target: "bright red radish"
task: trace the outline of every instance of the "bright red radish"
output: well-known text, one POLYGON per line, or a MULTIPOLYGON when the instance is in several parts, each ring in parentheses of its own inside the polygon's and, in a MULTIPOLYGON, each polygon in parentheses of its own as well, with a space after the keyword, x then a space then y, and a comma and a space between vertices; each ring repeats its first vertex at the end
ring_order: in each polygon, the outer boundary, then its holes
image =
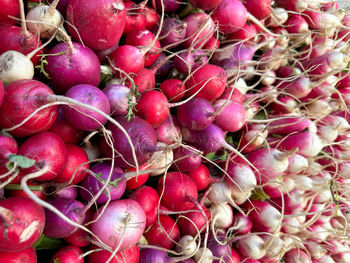
POLYGON ((189 145, 190 148, 180 147, 174 150, 174 158, 173 169, 183 172, 187 172, 192 171, 192 170, 197 168, 201 163, 202 159, 200 155, 198 153, 194 152, 194 151, 198 150, 194 147, 189 145))
POLYGON ((307 22, 304 18, 303 16, 296 14, 290 14, 287 21, 286 21, 284 25, 288 32, 294 34, 300 34, 304 33, 309 32, 309 27, 307 22))
POLYGON ((86 174, 85 169, 89 169, 88 157, 84 150, 80 147, 76 145, 72 144, 66 144, 67 152, 67 161, 63 169, 56 178, 53 179, 54 182, 61 183, 69 183, 73 185, 80 183, 84 179, 86 174))
MULTIPOLYGON (((140 253, 139 247, 135 245, 130 248, 117 253, 112 258, 110 262, 111 263, 119 263, 123 262, 132 263, 139 263, 140 253)), ((112 254, 109 251, 105 250, 102 250, 91 253, 88 257, 88 263, 104 263, 111 258, 112 254)), ((90 247, 93 248, 95 247, 90 247)))
POLYGON ((70 35, 77 41, 81 38, 83 42, 93 50, 102 50, 107 49, 117 44, 124 30, 126 13, 126 8, 122 0, 97 0, 99 1, 91 0, 71 0, 67 8, 67 21, 73 26, 68 26, 70 35), (78 30, 79 34, 75 31, 78 30))
MULTIPOLYGON (((222 0, 220 4, 213 12, 211 16, 213 20, 218 22, 220 31, 226 34, 232 33, 238 30, 244 26, 247 20, 248 16, 246 7, 238 0, 222 0), (236 15, 232 16, 233 12, 236 15)), ((259 7, 261 4, 259 1, 259 7)))
POLYGON ((15 19, 8 17, 11 16, 19 18, 20 16, 20 8, 19 3, 18 1, 6 0, 1 0, 0 4, 2 7, 0 11, 0 25, 15 25, 17 22, 15 19))
MULTIPOLYGON (((11 128, 15 125, 19 124, 28 117, 36 110, 45 104, 45 98, 50 95, 53 95, 53 91, 47 86, 41 82, 33 80, 18 80, 7 86, 5 92, 5 97, 7 98, 0 109, 0 115, 5 117, 0 119, 0 126, 3 128, 11 128)), ((13 136, 20 137, 30 136, 36 133, 48 130, 56 119, 58 106, 51 106, 42 109, 33 115, 29 120, 19 127, 13 130, 9 131, 13 136)))
POLYGON ((160 89, 170 102, 177 102, 184 96, 185 92, 185 86, 181 80, 177 79, 168 79, 164 81, 163 81, 159 87, 160 89))
POLYGON ((46 59, 47 63, 44 68, 48 74, 51 83, 57 93, 62 94, 66 93, 72 86, 79 84, 89 84, 94 86, 98 85, 100 78, 100 64, 97 56, 91 49, 79 43, 73 42, 71 47, 65 43, 61 43, 55 46, 50 52, 46 59))
POLYGON ((209 101, 213 101, 222 95, 225 89, 227 80, 227 76, 224 70, 216 65, 207 64, 197 69, 185 84, 187 90, 186 95, 188 97, 194 95, 197 97, 203 98, 209 101))
MULTIPOLYGON (((136 189, 142 185, 146 182, 149 176, 149 173, 144 173, 137 176, 127 180, 126 185, 126 190, 132 190, 136 189)), ((139 168, 140 171, 148 169, 148 164, 146 163, 142 165, 139 168)), ((128 168, 130 169, 125 169, 125 172, 136 172, 136 168, 128 168)))
MULTIPOLYGON (((94 86, 87 84, 80 84, 72 87, 66 92, 65 96, 75 100, 82 103, 92 106, 109 115, 110 111, 110 105, 109 101, 107 97, 101 90, 94 86)), ((80 130, 89 131, 95 130, 108 121, 105 117, 93 110, 80 107, 76 107, 64 106, 64 115, 67 121, 74 127, 80 130)))
POLYGON ((176 223, 170 216, 164 215, 160 215, 159 218, 144 235, 146 238, 149 244, 156 245, 160 246, 164 248, 169 249, 173 248, 175 244, 174 241, 177 242, 180 238, 180 232, 178 227, 176 223))
POLYGON ((151 30, 157 25, 159 24, 160 20, 160 18, 157 12, 153 9, 147 6, 146 5, 143 9, 143 15, 145 16, 146 20, 146 29, 151 30))
POLYGON ((128 198, 136 201, 140 204, 144 211, 146 215, 146 228, 147 228, 155 222, 157 218, 158 212, 159 195, 158 195, 157 191, 153 188, 149 186, 142 186, 134 191, 128 198))
POLYGON ((181 7, 181 2, 180 2, 176 0, 164 0, 166 1, 158 0, 154 0, 153 2, 152 0, 153 6, 157 11, 159 13, 163 12, 162 11, 163 5, 164 7, 164 12, 168 13, 175 12, 181 7))
MULTIPOLYGON (((108 205, 105 209, 103 214, 99 216, 98 220, 91 225, 91 231, 107 245, 114 249, 119 249, 116 251, 122 251, 130 248, 137 243, 145 230, 146 218, 145 213, 139 203, 133 200, 127 199, 117 200, 110 203, 108 205)), ((101 212, 102 207, 94 216, 93 219, 96 219, 101 212)))
POLYGON ((123 35, 127 35, 129 33, 134 30, 141 30, 146 28, 147 23, 146 18, 142 12, 142 9, 140 5, 138 5, 132 1, 127 0, 124 3, 126 11, 125 24, 125 26, 123 30, 123 35))
POLYGON ((199 232, 203 232, 210 219, 210 212, 205 206, 201 205, 201 211, 198 206, 194 208, 190 211, 182 214, 178 216, 178 225, 182 234, 187 235, 196 236, 198 233, 197 228, 199 232))
POLYGON ((185 211, 189 210, 194 207, 198 196, 197 188, 196 185, 191 178, 187 175, 183 173, 179 172, 169 172, 158 180, 157 190, 159 195, 161 198, 161 203, 169 209, 173 211, 185 211))
POLYGON ((0 200, 0 216, 1 220, 0 225, 0 231, 1 235, 0 242, 0 251, 19 251, 31 247, 39 238, 44 230, 45 220, 45 214, 43 208, 32 200, 28 198, 20 197, 15 197, 11 198, 8 198, 4 200, 0 200))
POLYGON ((209 169, 205 165, 201 163, 198 167, 188 172, 188 176, 194 181, 197 187, 197 190, 200 191, 206 189, 213 180, 210 174, 210 173, 209 169))
POLYGON ((0 251, 0 257, 2 262, 7 263, 37 263, 37 257, 36 250, 32 247, 31 247, 15 252, 10 252, 0 251))
POLYGON ((136 106, 136 115, 145 120, 152 125, 153 128, 157 128, 168 118, 169 114, 169 106, 167 98, 160 92, 155 90, 151 90, 143 93, 142 94, 136 106))
POLYGON ((127 79, 126 84, 130 89, 134 84, 137 88, 137 91, 141 93, 147 91, 153 90, 154 89, 156 85, 156 81, 155 76, 156 69, 152 69, 142 68, 136 75, 132 76, 133 82, 135 83, 131 84, 129 80, 130 79, 127 79))
POLYGON ((41 174, 34 179, 41 181, 51 180, 58 176, 58 175, 63 169, 66 163, 67 159, 67 149, 63 141, 60 137, 53 133, 49 132, 43 132, 30 137, 20 146, 19 150, 19 154, 35 160, 36 162, 34 166, 29 168, 23 169, 24 173, 29 173, 38 172, 43 169, 48 169, 45 173, 41 174))
POLYGON ((191 5, 192 5, 197 8, 201 9, 205 11, 207 11, 211 10, 215 8, 220 4, 222 0, 200 1, 202 0, 190 0, 191 5))
POLYGON ((263 0, 265 1, 257 0, 244 0, 242 1, 248 12, 249 12, 259 20, 262 20, 270 16, 271 8, 271 0, 263 0))
POLYGON ((83 253, 81 249, 75 246, 69 245, 61 248, 57 251, 55 253, 52 258, 51 262, 54 263, 58 262, 61 263, 84 263, 84 258, 80 256, 83 254, 83 253))
POLYGON ((18 145, 16 141, 13 137, 0 134, 0 166, 1 166, 8 162, 9 160, 10 155, 19 153, 18 152, 18 145))

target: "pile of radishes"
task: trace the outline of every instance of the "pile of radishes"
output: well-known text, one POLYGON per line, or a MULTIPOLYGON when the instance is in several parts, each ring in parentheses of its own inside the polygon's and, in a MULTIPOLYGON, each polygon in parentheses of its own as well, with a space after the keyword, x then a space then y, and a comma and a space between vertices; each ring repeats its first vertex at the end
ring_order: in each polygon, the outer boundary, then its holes
POLYGON ((96 0, 0 0, 0 262, 103 263, 107 262, 146 263, 202 262, 249 263, 350 263, 350 44, 350 16, 333 0, 154 0, 150 1, 96 0))

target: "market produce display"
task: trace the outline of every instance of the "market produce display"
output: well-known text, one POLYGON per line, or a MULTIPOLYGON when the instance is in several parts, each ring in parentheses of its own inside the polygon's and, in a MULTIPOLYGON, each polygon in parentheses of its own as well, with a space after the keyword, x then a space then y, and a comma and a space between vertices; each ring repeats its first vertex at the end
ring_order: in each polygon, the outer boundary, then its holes
POLYGON ((0 262, 45 263, 173 263, 177 262, 190 263, 350 263, 350 14, 334 0, 154 0, 150 1, 108 0, 0 0, 0 262))

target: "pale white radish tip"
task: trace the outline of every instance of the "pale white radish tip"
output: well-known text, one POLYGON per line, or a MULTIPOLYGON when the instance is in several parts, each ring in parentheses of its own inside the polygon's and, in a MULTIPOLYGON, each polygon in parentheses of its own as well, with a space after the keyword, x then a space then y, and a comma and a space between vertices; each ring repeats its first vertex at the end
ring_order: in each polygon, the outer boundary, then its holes
POLYGON ((296 3, 296 10, 297 12, 301 12, 305 11, 308 7, 308 3, 306 1, 302 0, 298 0, 296 3))
POLYGON ((307 240, 307 242, 305 242, 305 245, 308 250, 308 251, 313 259, 319 259, 323 257, 327 252, 328 251, 324 248, 318 243, 314 241, 307 240))
POLYGON ((29 30, 36 35, 40 35, 41 38, 50 38, 55 32, 57 27, 61 25, 63 20, 62 16, 59 11, 55 9, 53 13, 49 13, 50 6, 46 5, 40 5, 31 9, 28 13, 26 17, 27 23, 26 23, 29 30))
POLYGON ((308 168, 309 164, 308 160, 304 157, 298 154, 295 154, 291 156, 288 161, 287 173, 292 174, 296 174, 300 173, 308 168))
MULTIPOLYGON (((149 166, 148 165, 148 169, 156 170, 149 173, 151 176, 155 176, 159 175, 163 173, 170 167, 172 163, 174 158, 173 152, 170 148, 169 150, 164 150, 158 151, 153 154, 148 162, 149 166)), ((157 142, 157 146, 164 147, 168 146, 167 145, 167 144, 161 142, 157 142)))
POLYGON ((306 191, 310 189, 312 189, 313 185, 312 180, 310 177, 306 176, 299 176, 295 178, 294 179, 295 183, 297 184, 299 189, 306 191))
POLYGON ((216 228, 222 229, 223 228, 227 228, 231 226, 233 222, 233 211, 230 205, 226 203, 221 203, 223 204, 213 204, 209 209, 211 214, 212 222, 216 228))
POLYGON ((247 257, 251 259, 259 259, 265 256, 266 253, 265 244, 264 240, 256 234, 252 234, 248 236, 239 240, 238 241, 238 249, 241 255, 245 257, 247 257))
POLYGON ((334 142, 335 140, 338 136, 339 135, 337 129, 333 128, 335 127, 325 126, 320 126, 318 130, 318 134, 320 137, 324 142, 324 144, 328 144, 334 142))
POLYGON ((278 8, 274 8, 273 17, 274 23, 269 26, 279 26, 283 24, 287 21, 289 16, 288 17, 288 13, 284 8, 276 7, 278 8))
POLYGON ((196 241, 195 240, 192 236, 188 235, 186 235, 182 237, 181 238, 178 242, 178 244, 176 248, 176 250, 186 256, 192 255, 196 251, 197 247, 196 241))
POLYGON ((274 71, 269 71, 265 73, 264 76, 261 77, 261 83, 266 86, 269 86, 273 84, 276 80, 276 75, 274 71))
POLYGON ((264 235, 263 238, 264 242, 270 246, 266 247, 266 256, 271 259, 276 258, 278 258, 281 253, 283 253, 284 245, 284 243, 282 239, 276 236, 264 235))
POLYGON ((208 248, 200 248, 194 256, 194 258, 195 262, 206 263, 212 263, 213 261, 213 255, 210 249, 208 248))
POLYGON ((347 63, 346 60, 347 60, 345 55, 343 53, 335 51, 334 51, 329 54, 328 59, 329 67, 332 69, 341 68, 345 68, 347 63))
POLYGON ((5 52, 0 55, 0 79, 5 86, 17 80, 26 79, 32 79, 34 75, 34 66, 32 62, 29 58, 23 54, 17 51, 10 50, 5 52))

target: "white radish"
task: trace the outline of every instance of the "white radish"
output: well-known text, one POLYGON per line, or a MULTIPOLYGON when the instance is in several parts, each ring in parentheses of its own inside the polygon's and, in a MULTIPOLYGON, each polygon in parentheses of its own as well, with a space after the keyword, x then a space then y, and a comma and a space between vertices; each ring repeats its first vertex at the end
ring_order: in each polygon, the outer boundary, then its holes
POLYGON ((231 226, 233 222, 233 211, 230 205, 226 203, 222 204, 214 204, 210 207, 210 211, 212 220, 212 228, 216 227, 217 228, 227 228, 231 226))
MULTIPOLYGON (((171 149, 165 150, 158 151, 153 154, 148 162, 149 166, 146 168, 154 170, 149 173, 152 176, 156 176, 161 174, 165 172, 171 165, 173 161, 174 156, 173 155, 173 151, 171 149)), ((166 144, 161 142, 157 142, 157 146, 161 147, 165 147, 168 145, 166 144)))
POLYGON ((239 253, 244 257, 246 257, 252 259, 259 259, 265 256, 266 253, 265 244, 264 240, 262 238, 255 234, 251 234, 237 241, 237 245, 239 253))
POLYGON ((286 172, 289 174, 296 174, 300 173, 304 171, 308 168, 309 164, 308 160, 304 157, 303 156, 298 154, 294 154, 288 158, 288 166, 286 172))
POLYGON ((189 235, 186 235, 182 237, 181 238, 178 242, 176 249, 177 251, 181 253, 185 256, 187 256, 191 255, 195 252, 197 248, 197 244, 194 238, 195 237, 193 237, 189 235))
POLYGON ((206 263, 212 263, 213 261, 213 255, 210 249, 206 248, 200 248, 196 254, 195 253, 194 258, 195 262, 206 263))

